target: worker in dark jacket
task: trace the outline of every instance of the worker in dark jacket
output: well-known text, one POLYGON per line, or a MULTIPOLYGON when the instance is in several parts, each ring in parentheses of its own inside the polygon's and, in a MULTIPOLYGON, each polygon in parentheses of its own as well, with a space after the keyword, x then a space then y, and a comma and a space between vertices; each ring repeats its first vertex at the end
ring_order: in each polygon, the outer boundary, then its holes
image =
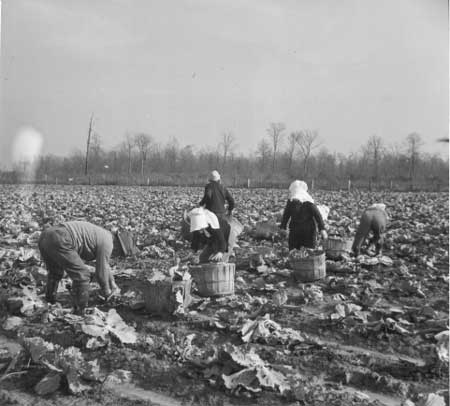
POLYGON ((317 241, 317 230, 319 230, 323 239, 327 238, 324 222, 320 212, 314 202, 314 201, 307 191, 307 183, 297 180, 292 182, 289 188, 289 192, 290 196, 284 210, 280 228, 285 230, 289 221, 289 238, 288 240, 289 250, 296 249, 300 249, 300 247, 315 248, 317 241))
POLYGON ((233 198, 227 189, 221 182, 220 174, 215 170, 211 172, 209 179, 209 183, 206 185, 203 197, 199 204, 219 217, 223 217, 227 214, 231 216, 235 203, 233 198), (227 209, 225 207, 225 202, 229 203, 227 209))
POLYGON ((190 230, 193 234, 191 247, 196 253, 199 249, 204 248, 199 257, 199 263, 205 263, 210 261, 217 262, 226 262, 228 258, 227 252, 228 250, 228 241, 230 234, 230 226, 228 222, 222 218, 218 218, 215 214, 201 207, 191 210, 188 215, 190 220, 190 230))
POLYGON ((88 304, 89 294, 90 271, 83 261, 96 261, 96 268, 95 272, 97 280, 101 288, 101 293, 105 300, 109 299, 118 288, 110 271, 109 264, 110 257, 133 255, 137 251, 131 233, 125 231, 112 233, 91 223, 83 221, 71 221, 46 229, 42 232, 38 243, 40 252, 48 271, 48 276, 46 288, 46 300, 51 303, 55 303, 58 285, 63 276, 65 271, 72 280, 72 297, 75 313, 82 315, 88 304))
POLYGON ((361 218, 354 240, 352 248, 353 253, 357 256, 360 255, 361 247, 370 232, 372 232, 373 236, 369 242, 369 245, 374 244, 376 251, 376 255, 382 254, 383 238, 383 234, 386 228, 387 222, 387 214, 385 210, 386 206, 383 203, 373 204, 373 205, 366 209, 361 218))

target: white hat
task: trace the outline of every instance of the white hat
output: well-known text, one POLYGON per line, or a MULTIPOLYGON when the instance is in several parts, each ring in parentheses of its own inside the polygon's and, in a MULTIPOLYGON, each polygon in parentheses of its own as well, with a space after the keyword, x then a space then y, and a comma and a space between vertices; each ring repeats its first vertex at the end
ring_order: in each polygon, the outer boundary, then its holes
POLYGON ((369 205, 369 209, 375 209, 384 211, 386 209, 386 205, 382 203, 375 203, 370 206, 369 205))
POLYGON ((290 197, 289 197, 291 200, 294 199, 298 200, 303 203, 303 202, 308 201, 312 203, 314 203, 313 199, 308 192, 307 193, 308 188, 307 184, 304 181, 296 180, 289 185, 289 191, 290 197))
POLYGON ((216 170, 214 170, 210 173, 209 180, 215 181, 219 181, 221 178, 221 177, 218 171, 216 170))
POLYGON ((206 228, 210 226, 214 229, 218 229, 220 228, 218 220, 216 215, 208 210, 201 207, 191 210, 188 214, 190 221, 190 232, 197 231, 206 228))

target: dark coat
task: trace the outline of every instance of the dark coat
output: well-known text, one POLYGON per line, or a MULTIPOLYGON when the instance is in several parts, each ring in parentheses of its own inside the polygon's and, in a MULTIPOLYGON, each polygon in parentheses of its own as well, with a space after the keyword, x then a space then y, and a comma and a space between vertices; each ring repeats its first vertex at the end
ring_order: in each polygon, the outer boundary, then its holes
POLYGON ((191 247, 194 251, 196 251, 202 248, 206 245, 207 248, 215 254, 219 252, 225 253, 228 248, 228 240, 230 232, 230 226, 228 222, 222 218, 218 218, 220 227, 219 229, 214 229, 209 226, 206 230, 207 230, 210 235, 209 238, 199 231, 193 232, 193 236, 192 240, 191 247))
POLYGON ((228 204, 228 211, 231 212, 234 208, 235 203, 233 198, 226 187, 219 182, 214 181, 210 181, 205 188, 204 195, 202 199, 199 204, 217 215, 224 215, 226 212, 225 206, 225 202, 229 203, 228 204))
POLYGON ((289 221, 289 250, 298 249, 301 247, 313 248, 316 246, 317 238, 317 229, 320 231, 325 228, 324 222, 320 213, 316 205, 308 201, 301 203, 298 199, 288 200, 284 211, 280 227, 285 230, 289 221))

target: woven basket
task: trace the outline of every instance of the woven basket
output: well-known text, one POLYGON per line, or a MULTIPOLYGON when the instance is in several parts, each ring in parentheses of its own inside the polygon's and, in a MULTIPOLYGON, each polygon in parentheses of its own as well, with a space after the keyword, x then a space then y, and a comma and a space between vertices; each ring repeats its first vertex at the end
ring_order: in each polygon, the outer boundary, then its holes
POLYGON ((178 288, 182 289, 183 301, 183 305, 186 309, 192 300, 190 295, 192 279, 179 281, 166 281, 144 282, 141 287, 143 294, 145 303, 145 307, 148 312, 161 315, 166 314, 172 314, 177 308, 179 304, 175 299, 174 291, 178 288))
POLYGON ((235 264, 233 263, 207 263, 196 266, 191 266, 189 270, 196 284, 199 296, 217 296, 234 294, 235 264))
POLYGON ((350 253, 352 248, 353 241, 352 239, 336 237, 330 237, 325 240, 323 244, 325 250, 328 257, 333 258, 337 258, 341 255, 345 253, 350 253))
POLYGON ((324 278, 326 275, 326 267, 325 252, 319 255, 311 256, 305 258, 291 259, 289 261, 292 268, 294 277, 297 281, 304 282, 311 282, 320 279, 324 278))

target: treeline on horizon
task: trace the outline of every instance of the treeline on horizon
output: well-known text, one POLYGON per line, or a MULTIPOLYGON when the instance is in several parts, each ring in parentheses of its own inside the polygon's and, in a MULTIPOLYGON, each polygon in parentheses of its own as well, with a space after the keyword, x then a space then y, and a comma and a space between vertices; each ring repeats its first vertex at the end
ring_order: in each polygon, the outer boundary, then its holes
MULTIPOLYGON (((266 138, 261 139, 253 153, 247 154, 239 153, 237 139, 231 132, 223 133, 216 147, 197 147, 193 145, 181 146, 175 137, 163 145, 156 143, 150 135, 143 133, 127 134, 119 147, 108 150, 102 147, 101 137, 90 129, 85 152, 78 151, 68 156, 42 155, 33 162, 17 162, 12 171, 1 171, 0 178, 1 183, 19 183, 24 182, 70 184, 165 185, 187 186, 192 185, 204 185, 209 172, 214 169, 219 170, 225 185, 239 187, 285 187, 294 179, 305 179, 313 188, 340 189, 352 187, 374 189, 413 190, 448 190, 449 162, 438 155, 432 155, 421 152, 423 141, 419 134, 413 133, 406 136, 401 146, 390 146, 383 138, 374 135, 368 138, 357 153, 342 154, 328 151, 315 130, 303 130, 286 134, 284 123, 270 123, 266 138)), ((443 148, 448 149, 448 138, 441 143, 443 148)))

